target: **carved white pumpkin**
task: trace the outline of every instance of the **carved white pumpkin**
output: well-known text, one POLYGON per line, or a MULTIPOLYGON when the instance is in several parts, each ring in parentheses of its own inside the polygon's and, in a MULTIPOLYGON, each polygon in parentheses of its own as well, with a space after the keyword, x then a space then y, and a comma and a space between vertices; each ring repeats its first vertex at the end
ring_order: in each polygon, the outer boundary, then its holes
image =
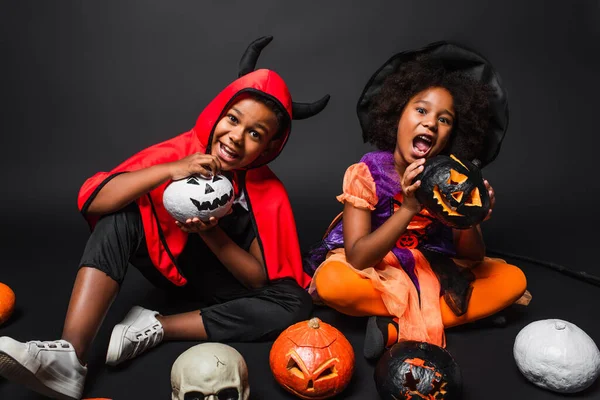
POLYGON ((581 391, 588 387, 596 380, 600 373, 600 352, 594 341, 582 330, 572 323, 558 319, 548 319, 533 322, 522 329, 517 336, 514 344, 513 353, 518 368, 529 381, 543 388, 562 393, 573 393, 581 391))
POLYGON ((185 222, 188 219, 196 217, 204 221, 208 221, 210 217, 220 218, 227 214, 231 207, 234 200, 234 191, 231 182, 225 177, 221 175, 215 175, 214 177, 207 179, 201 176, 192 176, 179 180, 171 182, 164 191, 163 198, 163 205, 172 217, 181 222, 185 222))

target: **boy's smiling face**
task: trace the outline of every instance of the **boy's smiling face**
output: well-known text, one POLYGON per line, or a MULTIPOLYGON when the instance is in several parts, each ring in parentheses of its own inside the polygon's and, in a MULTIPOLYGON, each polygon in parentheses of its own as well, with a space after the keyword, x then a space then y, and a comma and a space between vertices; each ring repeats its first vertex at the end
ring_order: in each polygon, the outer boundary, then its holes
POLYGON ((420 158, 429 158, 439 154, 447 144, 455 118, 454 104, 452 96, 446 89, 439 87, 432 87, 418 93, 408 101, 401 115, 398 125, 394 158, 396 166, 401 176, 408 165, 420 158))
POLYGON ((213 136, 211 148, 211 154, 219 158, 223 171, 243 168, 255 161, 261 154, 267 153, 276 147, 277 140, 271 140, 278 130, 278 121, 273 111, 263 103, 251 97, 244 97, 234 103, 217 124, 213 136))

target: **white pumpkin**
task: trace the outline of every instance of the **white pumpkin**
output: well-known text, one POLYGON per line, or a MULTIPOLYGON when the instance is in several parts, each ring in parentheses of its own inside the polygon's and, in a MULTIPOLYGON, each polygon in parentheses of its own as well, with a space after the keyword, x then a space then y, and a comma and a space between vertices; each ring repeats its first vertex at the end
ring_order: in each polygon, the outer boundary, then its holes
POLYGON ((513 354, 517 365, 522 374, 531 382, 543 388, 562 393, 573 393, 581 391, 588 387, 596 380, 600 373, 600 352, 594 341, 582 330, 572 323, 558 319, 549 319, 532 322, 522 329, 517 336, 513 348, 513 354))
POLYGON ((171 182, 166 188, 163 195, 163 205, 172 217, 181 222, 185 222, 188 219, 196 217, 203 221, 208 221, 210 217, 221 218, 231 209, 234 199, 234 192, 232 184, 227 178, 221 175, 216 175, 211 178, 205 178, 201 176, 192 176, 179 180, 171 182))

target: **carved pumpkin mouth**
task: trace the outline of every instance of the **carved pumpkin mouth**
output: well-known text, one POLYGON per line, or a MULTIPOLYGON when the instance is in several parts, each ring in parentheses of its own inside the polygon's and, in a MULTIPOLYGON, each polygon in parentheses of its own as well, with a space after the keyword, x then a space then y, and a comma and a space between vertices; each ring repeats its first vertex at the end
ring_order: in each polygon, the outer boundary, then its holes
POLYGON ((311 396, 310 397, 310 392, 314 392, 314 388, 313 390, 307 390, 308 393, 303 393, 296 390, 290 386, 286 384, 283 384, 283 386, 296 396, 300 398, 308 398, 317 400, 324 399, 331 397, 329 394, 325 395, 311 396))
MULTIPOLYGON (((452 206, 447 199, 439 189, 438 185, 435 185, 433 189, 433 197, 446 213, 450 216, 462 216, 464 215, 456 211, 456 207, 452 206)), ((466 206, 473 207, 482 207, 481 197, 479 190, 476 186, 468 195, 468 199, 462 204, 466 206)), ((460 203, 464 195, 463 191, 451 192, 452 197, 456 202, 460 203)))
MULTIPOLYGON (((440 191, 438 185, 435 185, 433 189, 433 197, 442 208, 444 212, 451 216, 464 216, 457 212, 455 208, 450 205, 445 199, 445 197, 440 191)), ((454 198, 455 193, 459 193, 462 199, 462 192, 456 192, 451 194, 454 198)))
POLYGON ((338 374, 335 364, 340 360, 336 358, 328 360, 315 370, 311 375, 310 371, 305 374, 307 368, 302 361, 303 360, 292 351, 292 352, 287 355, 290 357, 286 367, 289 373, 306 382, 306 387, 304 390, 309 394, 315 391, 315 383, 337 378, 338 374), (297 356, 298 362, 296 359, 297 356))

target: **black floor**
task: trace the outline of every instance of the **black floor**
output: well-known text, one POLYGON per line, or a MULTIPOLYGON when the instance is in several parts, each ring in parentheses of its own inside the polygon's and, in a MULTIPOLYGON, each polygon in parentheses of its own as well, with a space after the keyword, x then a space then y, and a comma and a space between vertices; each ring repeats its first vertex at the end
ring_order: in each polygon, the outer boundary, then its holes
MULTIPOLYGON (((537 388, 524 379, 514 363, 512 348, 516 335, 526 324, 540 319, 557 318, 570 321, 584 330, 599 344, 600 336, 599 288, 537 265, 519 262, 527 276, 533 299, 528 307, 512 307, 503 312, 509 322, 501 328, 486 320, 447 331, 447 349, 452 353, 462 370, 464 382, 464 399, 478 400, 511 399, 556 399, 563 398, 600 399, 600 380, 587 390, 576 395, 564 396, 537 388)), ((0 336, 8 335, 20 340, 53 340, 59 338, 78 259, 86 238, 85 227, 75 223, 68 233, 48 234, 35 223, 27 226, 12 226, 21 233, 3 234, 0 270, 0 281, 9 284, 17 294, 17 309, 10 321, 0 327, 0 336), (26 249, 28 243, 38 243, 26 249)), ((85 397, 104 397, 114 399, 170 399, 170 369, 176 358, 195 343, 189 342, 165 343, 122 367, 110 368, 103 364, 109 335, 113 325, 121 320, 130 307, 136 304, 163 311, 165 307, 161 293, 151 287, 138 272, 132 269, 95 342, 91 356, 85 397)), ((346 317, 331 310, 319 308, 315 310, 315 315, 340 329, 353 345, 356 356, 355 373, 349 386, 337 399, 378 399, 373 379, 373 367, 361 356, 366 319, 346 317)), ((249 368, 251 399, 291 399, 296 398, 281 389, 271 376, 268 361, 270 343, 232 343, 245 358, 249 368)), ((0 399, 41 399, 42 397, 6 381, 0 378, 0 399)))

